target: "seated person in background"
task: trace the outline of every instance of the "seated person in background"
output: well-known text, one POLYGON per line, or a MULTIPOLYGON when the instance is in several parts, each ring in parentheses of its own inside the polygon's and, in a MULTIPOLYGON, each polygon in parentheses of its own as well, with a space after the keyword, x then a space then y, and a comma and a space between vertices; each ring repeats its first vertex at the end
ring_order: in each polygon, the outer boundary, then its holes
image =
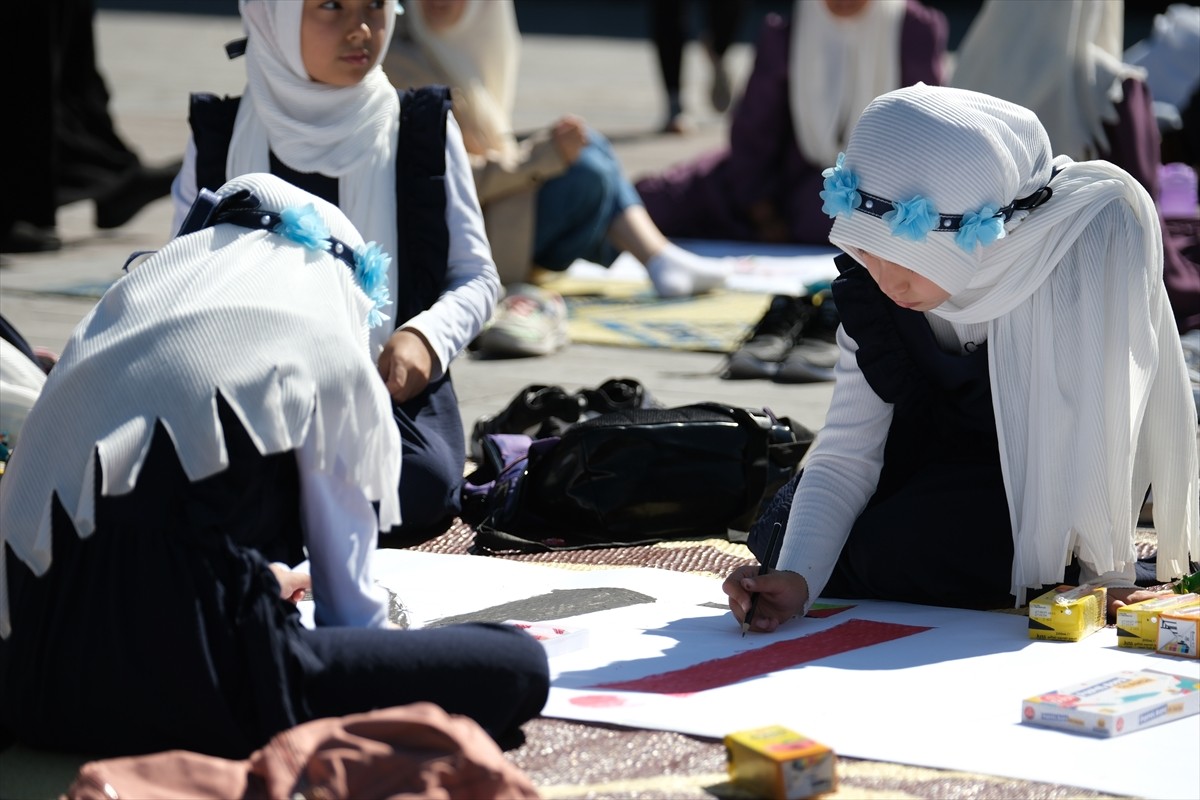
POLYGON ((826 245, 831 222, 820 210, 821 173, 842 149, 858 114, 878 94, 921 81, 931 85, 941 83, 948 25, 942 13, 911 0, 797 0, 790 22, 771 14, 764 23, 757 45, 753 70, 733 113, 727 147, 638 181, 636 187, 652 220, 670 237, 826 245))
POLYGON ((608 267, 622 251, 628 251, 646 266, 657 293, 666 297, 691 295, 722 286, 733 265, 729 261, 698 256, 669 243, 651 220, 605 138, 571 115, 519 142, 514 135, 512 119, 520 39, 511 0, 415 0, 406 4, 383 69, 396 87, 445 84, 454 89, 454 108, 473 167, 476 185, 495 262, 505 286, 530 280, 534 268, 560 272, 580 258, 608 267))
POLYGON ((1032 111, 985 94, 919 85, 882 95, 867 107, 825 181, 825 210, 835 218, 829 240, 843 250, 833 291, 842 323, 838 336, 842 351, 829 413, 798 479, 783 489, 752 530, 749 543, 762 563, 774 563, 763 549, 764 529, 786 522, 776 570, 758 578, 754 567, 735 569, 723 586, 739 622, 758 592, 754 629, 768 631, 809 609, 816 597, 867 598, 971 608, 1008 606, 1048 583, 1095 582, 1110 586, 1111 607, 1137 595, 1134 532, 1142 500, 1153 484, 1158 581, 1181 577, 1200 551, 1200 480, 1196 448, 1197 424, 1180 340, 1161 279, 1162 257, 1152 199, 1134 178, 1109 162, 1054 157, 1045 131, 1032 111))
POLYGON ((28 746, 110 755, 182 749, 242 759, 277 732, 309 720, 426 700, 474 719, 495 737, 505 737, 540 711, 548 692, 547 660, 542 645, 514 627, 478 624, 419 630, 389 630, 388 599, 370 575, 377 533, 397 523, 401 448, 387 392, 368 353, 369 289, 389 260, 375 243, 366 244, 339 209, 270 175, 253 174, 201 195, 181 234, 113 286, 75 330, 28 418, 0 490, 0 731, 28 746), (303 628, 294 602, 312 588, 317 628, 303 628), (311 574, 291 572, 307 551, 311 574))
POLYGON ((493 312, 500 289, 461 137, 444 89, 427 89, 399 97, 379 67, 396 20, 394 0, 330 3, 319 0, 242 0, 240 8, 247 35, 245 43, 246 90, 240 99, 193 94, 188 118, 192 128, 182 169, 173 189, 178 227, 200 188, 215 190, 229 178, 252 172, 270 172, 340 207, 363 234, 395 257, 381 290, 379 312, 388 322, 371 330, 371 352, 393 401, 393 414, 400 429, 405 465, 399 488, 404 523, 390 542, 414 542, 444 532, 458 512, 466 449, 458 403, 450 372, 451 362, 482 329, 493 312))
MULTIPOLYGON (((1077 160, 1104 159, 1124 169, 1145 188, 1157 204, 1160 197, 1161 138, 1144 69, 1122 62, 1124 4, 1119 0, 1058 0, 1048 3, 1035 0, 986 0, 962 41, 951 83, 957 87, 985 93, 1026 107, 1037 115, 1046 129, 1055 152, 1077 160)), ((1200 327, 1200 261, 1185 253, 1200 231, 1200 221, 1193 220, 1163 231, 1164 278, 1178 328, 1182 332, 1200 327)))

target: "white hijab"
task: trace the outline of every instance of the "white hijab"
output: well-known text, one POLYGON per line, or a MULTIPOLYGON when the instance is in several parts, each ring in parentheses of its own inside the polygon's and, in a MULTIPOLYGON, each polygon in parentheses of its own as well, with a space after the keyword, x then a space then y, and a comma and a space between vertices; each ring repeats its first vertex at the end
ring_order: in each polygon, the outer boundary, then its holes
POLYGON ((515 147, 513 117, 520 50, 520 37, 512 0, 466 0, 462 16, 453 25, 438 31, 430 29, 424 19, 422 2, 409 3, 406 19, 412 38, 456 93, 455 115, 460 120, 469 151, 484 154, 490 151, 509 156, 515 147))
POLYGON ((989 94, 1034 110, 1048 133, 1054 152, 1079 160, 1094 159, 1110 150, 1103 124, 1118 122, 1115 104, 1123 99, 1122 81, 1131 76, 1144 77, 1146 71, 1122 62, 1124 0, 986 0, 963 39, 951 81, 953 86, 989 94))
MULTIPOLYGON (((357 86, 337 87, 310 80, 301 56, 301 21, 304 4, 296 0, 239 0, 247 40, 245 56, 247 84, 239 106, 228 153, 227 176, 270 171, 269 152, 273 152, 288 166, 301 172, 322 174, 339 180, 339 205, 367 241, 376 241, 388 254, 396 254, 395 162, 399 123, 398 94, 379 67, 395 24, 394 14, 388 13, 385 43, 372 69, 357 86)), ((381 325, 373 331, 376 346, 381 346, 391 329, 381 325)), ((390 297, 395 298, 397 260, 393 259, 389 281, 390 297)), ((382 310, 394 321, 394 302, 382 310)))
POLYGON ((984 94, 920 84, 881 96, 866 109, 850 138, 843 166, 859 178, 858 189, 889 201, 925 197, 942 215, 976 212, 989 203, 999 208, 1049 185, 1054 194, 1044 205, 1013 218, 1004 237, 966 253, 949 233, 929 232, 922 242, 891 234, 889 223, 859 211, 836 217, 829 240, 857 257, 861 249, 918 272, 952 294, 949 300, 930 313, 956 323, 987 323, 990 376, 1014 540, 1013 593, 1061 580, 1063 566, 1074 552, 1099 573, 1127 569, 1136 559, 1131 535, 1148 485, 1154 486, 1159 579, 1168 580, 1188 571, 1188 554, 1200 554, 1200 487, 1196 449, 1196 417, 1181 346, 1162 281, 1161 233, 1151 198, 1133 178, 1112 164, 1053 159, 1045 131, 1030 111, 984 94))
MULTIPOLYGON (((91 535, 95 525, 94 491, 113 497, 133 490, 158 421, 166 427, 184 471, 194 482, 224 470, 229 464, 215 398, 219 392, 235 413, 262 454, 294 451, 314 436, 319 470, 344 477, 377 506, 381 531, 399 522, 400 443, 387 392, 368 352, 367 315, 372 305, 342 261, 276 234, 225 223, 176 238, 113 285, 76 328, 23 426, 21 442, 0 485, 0 637, 11 632, 5 560, 9 549, 39 576, 51 566, 51 501, 56 494, 83 539, 91 535), (94 470, 97 457, 101 467, 100 485, 94 470)), ((271 175, 245 175, 226 183, 218 193, 223 197, 248 188, 262 201, 260 209, 275 211, 312 203, 332 235, 354 249, 363 241, 346 217, 335 207, 271 175)))
POLYGON ((822 0, 797 0, 793 8, 789 57, 789 83, 791 116, 799 149, 809 162, 817 165, 831 163, 842 149, 857 118, 873 98, 900 85, 900 35, 905 13, 906 0, 872 0, 853 18, 836 17, 822 0))

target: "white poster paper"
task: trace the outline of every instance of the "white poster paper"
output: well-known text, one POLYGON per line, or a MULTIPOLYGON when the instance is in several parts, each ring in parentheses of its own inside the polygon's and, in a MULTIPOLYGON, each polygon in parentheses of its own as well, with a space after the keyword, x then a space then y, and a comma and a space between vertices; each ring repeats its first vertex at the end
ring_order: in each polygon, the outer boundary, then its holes
POLYGON ((550 620, 587 631, 588 647, 551 658, 553 688, 543 716, 713 737, 766 724, 781 724, 831 746, 839 755, 1042 781, 1152 798, 1200 798, 1200 715, 1107 740, 1020 724, 1022 699, 1117 670, 1149 668, 1200 680, 1200 662, 1117 648, 1115 630, 1107 628, 1078 643, 1038 642, 1028 639, 1025 616, 864 601, 830 601, 829 617, 794 620, 775 633, 740 635, 716 579, 648 568, 576 571, 494 559, 384 550, 374 560, 377 581, 397 594, 414 628, 502 604, 527 602, 529 611, 585 606, 595 597, 603 608, 550 620))

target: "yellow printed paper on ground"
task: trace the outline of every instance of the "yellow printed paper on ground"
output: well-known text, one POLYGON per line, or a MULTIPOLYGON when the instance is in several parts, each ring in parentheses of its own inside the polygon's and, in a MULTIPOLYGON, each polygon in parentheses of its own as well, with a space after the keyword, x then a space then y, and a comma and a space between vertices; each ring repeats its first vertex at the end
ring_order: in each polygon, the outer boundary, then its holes
POLYGON ((568 306, 570 340, 575 343, 727 353, 733 351, 766 311, 770 301, 770 295, 746 292, 717 291, 693 297, 663 298, 657 296, 648 281, 592 281, 566 277, 543 283, 544 287, 563 294, 568 306))

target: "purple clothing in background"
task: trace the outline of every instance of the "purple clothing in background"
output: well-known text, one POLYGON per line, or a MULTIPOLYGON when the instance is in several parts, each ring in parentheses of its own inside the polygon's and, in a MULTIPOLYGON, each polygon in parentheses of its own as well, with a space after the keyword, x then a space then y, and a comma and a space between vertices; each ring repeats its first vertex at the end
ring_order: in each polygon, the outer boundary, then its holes
MULTIPOLYGON (((1119 116, 1116 123, 1104 125, 1109 144, 1109 152, 1098 155, 1122 168, 1141 183, 1158 204, 1160 195, 1159 174, 1161 141, 1149 87, 1144 81, 1136 78, 1128 78, 1122 84, 1123 100, 1114 106, 1119 116)), ((1160 209, 1164 249, 1164 283, 1180 333, 1200 328, 1200 221, 1193 218, 1164 220, 1160 209)))
MULTIPOLYGON (((757 43, 754 66, 742 96, 733 113, 729 146, 667 169, 663 174, 644 178, 635 185, 653 221, 667 237, 751 241, 766 240, 750 216, 751 208, 768 201, 786 226, 786 242, 825 245, 833 222, 821 210, 822 171, 832 164, 811 164, 799 150, 792 124, 788 81, 791 23, 772 13, 766 18, 757 43)), ((919 82, 940 86, 948 26, 943 13, 909 0, 900 34, 900 78, 902 87, 919 82)))

